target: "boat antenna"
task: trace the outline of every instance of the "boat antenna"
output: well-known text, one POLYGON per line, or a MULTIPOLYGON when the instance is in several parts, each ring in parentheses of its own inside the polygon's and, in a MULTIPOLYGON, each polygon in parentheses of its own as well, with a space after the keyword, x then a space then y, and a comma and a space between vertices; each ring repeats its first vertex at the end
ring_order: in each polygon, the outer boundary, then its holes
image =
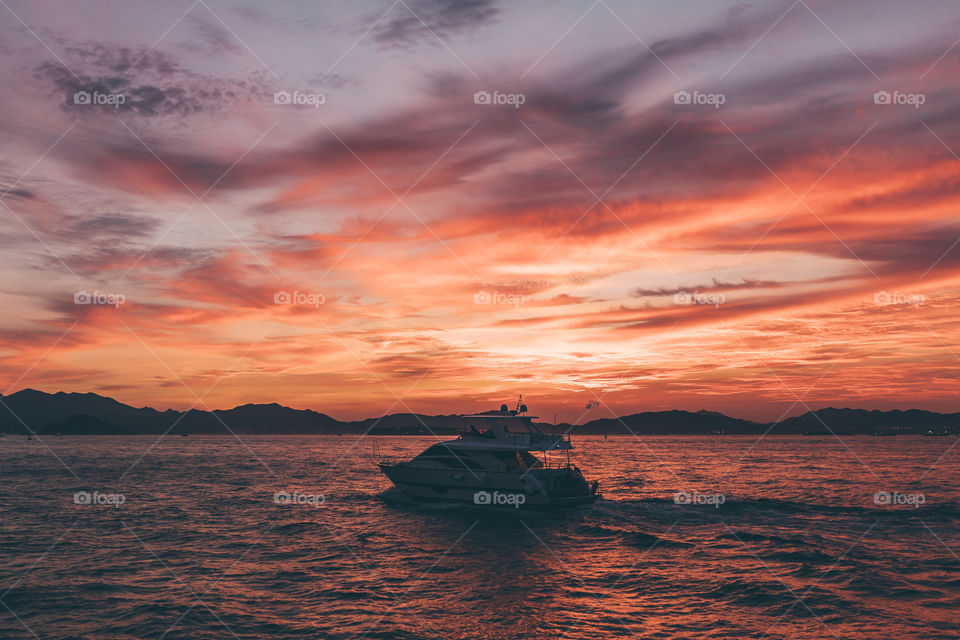
POLYGON ((516 412, 519 413, 521 409, 522 403, 522 395, 521 393, 518 400, 516 412))

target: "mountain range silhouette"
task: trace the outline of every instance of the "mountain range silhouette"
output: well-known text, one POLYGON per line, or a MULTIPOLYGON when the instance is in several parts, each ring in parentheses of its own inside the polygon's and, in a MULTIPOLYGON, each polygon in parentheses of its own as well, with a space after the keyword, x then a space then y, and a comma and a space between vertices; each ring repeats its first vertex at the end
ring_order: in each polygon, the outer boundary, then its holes
MULTIPOLYGON (((32 389, 25 389, 7 396, 0 396, 0 432, 9 433, 60 434, 64 435, 95 434, 103 435, 180 433, 227 434, 231 432, 253 434, 308 434, 369 433, 381 435, 453 434, 465 427, 461 416, 399 413, 353 421, 340 421, 326 414, 310 410, 298 410, 275 403, 242 405, 226 410, 158 410, 148 407, 137 408, 94 393, 48 393, 32 389)), ((823 408, 775 423, 759 423, 705 410, 693 412, 679 410, 644 412, 624 416, 595 419, 580 425, 538 423, 542 430, 586 434, 804 434, 808 435, 926 433, 960 433, 960 413, 945 414, 921 410, 876 410, 823 408)))

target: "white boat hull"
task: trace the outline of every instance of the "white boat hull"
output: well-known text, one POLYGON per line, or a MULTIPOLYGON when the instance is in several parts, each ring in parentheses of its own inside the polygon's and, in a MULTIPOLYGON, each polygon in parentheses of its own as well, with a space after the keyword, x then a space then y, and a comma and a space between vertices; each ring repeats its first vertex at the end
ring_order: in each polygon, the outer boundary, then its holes
POLYGON ((536 469, 525 472, 507 472, 473 471, 466 469, 423 468, 404 463, 394 464, 379 464, 381 470, 401 492, 413 498, 425 501, 462 503, 486 507, 551 508, 592 503, 598 497, 578 471, 572 468, 550 469, 536 469))

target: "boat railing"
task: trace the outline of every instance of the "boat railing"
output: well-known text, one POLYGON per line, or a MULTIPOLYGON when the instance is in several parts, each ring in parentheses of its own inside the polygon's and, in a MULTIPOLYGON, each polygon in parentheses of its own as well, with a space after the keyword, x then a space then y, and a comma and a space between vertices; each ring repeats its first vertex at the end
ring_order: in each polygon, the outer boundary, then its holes
POLYGON ((546 464, 542 459, 538 459, 538 464, 536 468, 545 469, 559 470, 568 468, 572 466, 564 460, 560 461, 554 461, 548 458, 546 464))
POLYGON ((405 460, 402 456, 383 455, 378 441, 372 441, 371 446, 372 448, 370 456, 372 458, 379 464, 385 464, 389 465, 396 464, 405 460))
POLYGON ((459 439, 468 439, 472 438, 480 441, 485 438, 501 443, 505 442, 519 446, 532 446, 547 445, 551 449, 568 449, 572 447, 570 436, 566 434, 550 435, 543 435, 530 433, 514 434, 505 435, 501 434, 494 437, 487 436, 480 432, 474 433, 467 431, 462 431, 459 435, 459 439))

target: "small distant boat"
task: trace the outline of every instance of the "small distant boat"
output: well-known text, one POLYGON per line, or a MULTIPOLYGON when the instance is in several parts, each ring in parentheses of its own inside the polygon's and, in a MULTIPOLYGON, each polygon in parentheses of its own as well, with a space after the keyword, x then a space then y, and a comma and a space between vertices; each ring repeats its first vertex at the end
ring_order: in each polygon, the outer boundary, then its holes
POLYGON ((924 436, 935 437, 942 437, 950 435, 949 430, 945 428, 937 430, 929 430, 924 433, 924 436))
POLYGON ((182 438, 183 437, 187 437, 188 435, 189 434, 185 431, 181 433, 182 438))
POLYGON ((569 450, 573 448, 568 435, 546 435, 533 422, 535 416, 528 416, 521 397, 516 410, 511 411, 503 404, 500 410, 483 414, 462 416, 470 431, 462 431, 457 439, 434 444, 411 460, 399 460, 381 456, 376 445, 374 451, 380 469, 400 491, 416 500, 463 503, 493 507, 538 508, 557 508, 593 503, 600 495, 598 481, 588 483, 581 471, 569 461, 569 450), (549 460, 548 452, 567 451, 566 462, 549 460), (541 460, 531 452, 542 453, 541 460))

